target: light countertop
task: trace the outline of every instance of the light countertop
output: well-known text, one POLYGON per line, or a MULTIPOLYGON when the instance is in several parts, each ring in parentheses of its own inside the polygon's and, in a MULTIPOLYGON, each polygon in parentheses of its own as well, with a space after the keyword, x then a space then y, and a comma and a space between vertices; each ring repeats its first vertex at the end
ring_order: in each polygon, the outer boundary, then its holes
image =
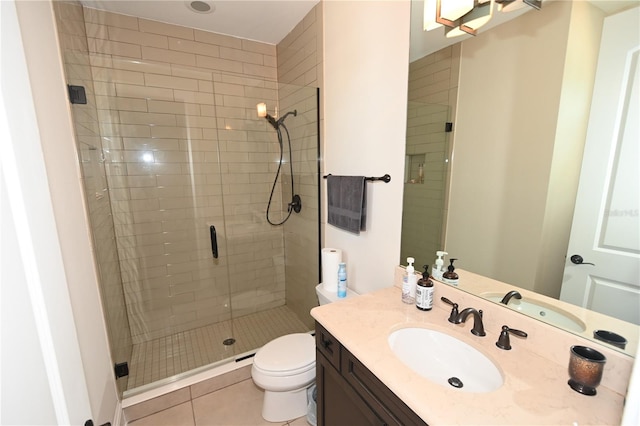
MULTIPOLYGON (((430 425, 453 424, 465 424, 588 425, 620 424, 624 399, 623 395, 604 386, 604 382, 598 387, 596 396, 586 396, 573 391, 567 384, 568 377, 567 368, 569 348, 562 339, 549 338, 550 343, 563 342, 551 350, 565 353, 554 358, 567 361, 560 363, 533 350, 530 345, 540 343, 535 339, 529 341, 511 337, 512 351, 499 350, 495 345, 500 331, 498 324, 504 323, 542 337, 550 326, 536 321, 511 316, 507 310, 492 310, 489 302, 479 300, 436 282, 433 311, 424 312, 401 302, 401 290, 395 286, 312 309, 311 314, 392 391, 430 425), (395 357, 387 341, 388 336, 392 331, 407 327, 423 327, 445 332, 475 347, 498 365, 504 378, 504 385, 491 393, 472 393, 436 384, 417 374, 395 357), (478 337, 469 333, 474 321, 471 317, 465 324, 455 325, 448 322, 450 307, 439 300, 443 295, 460 304, 460 310, 473 304, 478 309, 485 309, 485 318, 500 315, 500 319, 485 323, 486 337, 478 337)), ((620 367, 612 365, 605 369, 605 375, 625 374, 626 365, 620 367)))

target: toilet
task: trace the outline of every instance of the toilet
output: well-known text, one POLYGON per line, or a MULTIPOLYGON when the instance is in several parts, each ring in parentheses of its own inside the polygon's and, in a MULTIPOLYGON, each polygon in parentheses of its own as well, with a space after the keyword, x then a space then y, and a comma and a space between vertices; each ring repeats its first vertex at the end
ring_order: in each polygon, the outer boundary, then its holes
MULTIPOLYGON (((265 391, 262 412, 262 417, 268 422, 281 422, 290 420, 307 415, 307 389, 314 383, 316 375, 315 362, 315 341, 313 335, 306 333, 296 333, 279 337, 271 341, 258 350, 254 357, 251 373, 254 383, 265 391)), ((337 298, 337 293, 328 291, 323 288, 323 284, 319 284, 315 289, 321 306, 341 299, 337 298)), ((354 291, 347 289, 347 298, 357 296, 354 291)))

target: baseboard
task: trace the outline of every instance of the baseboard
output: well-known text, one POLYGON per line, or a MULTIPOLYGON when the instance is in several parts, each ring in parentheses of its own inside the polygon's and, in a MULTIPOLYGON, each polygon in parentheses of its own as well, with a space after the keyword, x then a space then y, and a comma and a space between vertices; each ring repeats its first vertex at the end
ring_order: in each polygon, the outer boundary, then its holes
POLYGON ((122 402, 119 400, 116 405, 115 409, 115 413, 114 413, 112 426, 126 426, 127 422, 124 416, 124 410, 123 412, 122 402))

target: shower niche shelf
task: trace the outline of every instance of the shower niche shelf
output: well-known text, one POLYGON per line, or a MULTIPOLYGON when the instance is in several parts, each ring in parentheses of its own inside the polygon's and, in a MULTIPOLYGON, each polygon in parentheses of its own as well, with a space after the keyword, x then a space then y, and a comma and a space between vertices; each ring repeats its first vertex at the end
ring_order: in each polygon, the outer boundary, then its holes
POLYGON ((405 184, 424 184, 424 165, 426 161, 426 153, 421 153, 419 154, 411 154, 406 156, 405 167, 405 184))

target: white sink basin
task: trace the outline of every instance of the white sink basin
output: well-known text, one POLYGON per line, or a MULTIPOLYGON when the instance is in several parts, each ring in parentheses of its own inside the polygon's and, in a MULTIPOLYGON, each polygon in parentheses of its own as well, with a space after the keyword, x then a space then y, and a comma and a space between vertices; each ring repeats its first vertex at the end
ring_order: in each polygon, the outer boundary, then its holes
POLYGON ((499 370, 493 362, 479 351, 463 341, 442 332, 424 328, 404 328, 391 333, 388 338, 389 345, 396 356, 406 365, 420 375, 438 384, 452 389, 458 388, 462 391, 480 393, 494 391, 503 385, 503 377, 499 370))
MULTIPOLYGON (((561 327, 574 332, 583 332, 587 329, 585 323, 575 316, 568 312, 543 302, 529 299, 521 299, 511 298, 506 306, 510 308, 553 325, 561 327)), ((489 300, 500 303, 504 295, 493 293, 488 293, 481 296, 489 300)))

